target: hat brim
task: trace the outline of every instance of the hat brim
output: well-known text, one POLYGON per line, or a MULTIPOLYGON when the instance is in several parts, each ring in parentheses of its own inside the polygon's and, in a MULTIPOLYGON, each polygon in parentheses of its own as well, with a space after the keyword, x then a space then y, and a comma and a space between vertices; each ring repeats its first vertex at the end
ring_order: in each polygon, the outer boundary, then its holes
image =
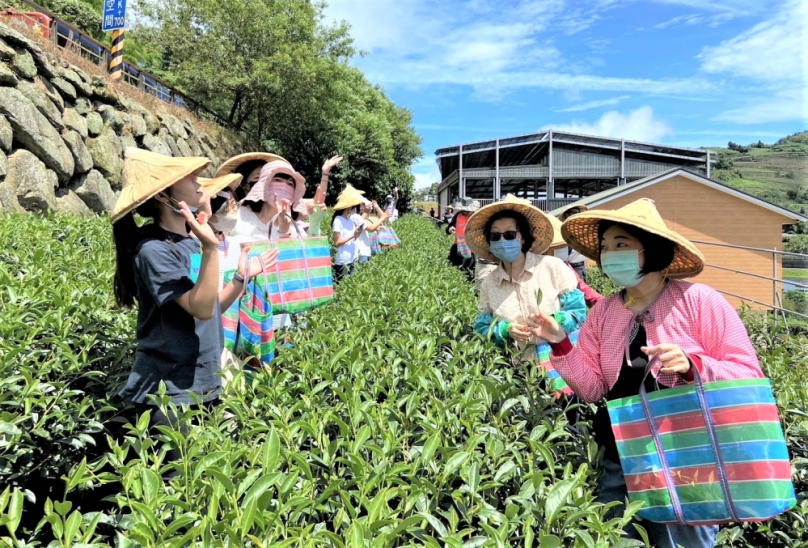
POLYGON ((212 194, 216 194, 226 188, 235 189, 242 180, 242 175, 236 173, 233 173, 222 176, 213 178, 204 178, 200 177, 198 181, 200 185, 201 189, 212 194))
POLYGON ((216 177, 226 175, 234 172, 243 164, 250 161, 260 160, 269 163, 267 162, 278 160, 286 161, 285 159, 278 155, 270 153, 260 152, 250 152, 231 157, 219 166, 216 173, 216 177))
POLYGON ((600 255, 600 244, 598 236, 600 222, 607 221, 629 225, 669 240, 674 244, 674 256, 670 265, 663 273, 669 278, 687 278, 695 276, 702 272, 705 260, 702 254, 693 243, 670 229, 665 229, 623 214, 616 210, 593 210, 574 215, 562 224, 562 235, 572 248, 594 261, 599 263, 600 255))
POLYGON ((467 224, 465 234, 467 245, 475 256, 492 262, 499 263, 499 259, 490 252, 490 245, 486 240, 484 232, 486 224, 493 215, 502 211, 513 211, 523 215, 530 226, 534 242, 529 251, 536 254, 542 254, 548 249, 553 240, 553 229, 549 219, 541 210, 531 205, 503 201, 490 204, 481 208, 472 215, 467 224))
POLYGON ((124 186, 110 215, 110 223, 114 224, 126 215, 161 192, 172 186, 186 177, 197 175, 206 169, 211 163, 209 159, 201 157, 188 157, 184 158, 173 158, 177 163, 172 169, 172 174, 162 182, 140 196, 135 195, 139 185, 131 184, 124 186))
POLYGON ((364 199, 361 195, 353 195, 346 196, 341 196, 338 201, 333 207, 334 211, 338 211, 342 210, 362 204, 364 199))
POLYGON ((582 203, 574 203, 565 207, 558 215, 559 218, 563 217, 566 214, 572 209, 580 209, 580 213, 589 211, 589 207, 582 203))

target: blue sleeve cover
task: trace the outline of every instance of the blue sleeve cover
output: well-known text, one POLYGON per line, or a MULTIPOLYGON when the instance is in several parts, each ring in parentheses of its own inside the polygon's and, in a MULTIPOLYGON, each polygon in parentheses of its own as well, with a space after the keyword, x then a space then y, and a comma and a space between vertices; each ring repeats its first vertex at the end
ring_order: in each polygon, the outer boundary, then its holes
POLYGON ((501 347, 505 345, 508 337, 508 330, 510 326, 510 322, 504 321, 498 321, 492 326, 494 319, 493 314, 489 313, 479 313, 475 322, 474 331, 487 340, 489 340, 497 346, 501 347))
POLYGON ((559 299, 561 306, 561 311, 554 314, 554 318, 559 323, 566 333, 570 334, 579 330, 585 321, 587 314, 587 308, 583 292, 578 289, 575 289, 559 295, 559 299))

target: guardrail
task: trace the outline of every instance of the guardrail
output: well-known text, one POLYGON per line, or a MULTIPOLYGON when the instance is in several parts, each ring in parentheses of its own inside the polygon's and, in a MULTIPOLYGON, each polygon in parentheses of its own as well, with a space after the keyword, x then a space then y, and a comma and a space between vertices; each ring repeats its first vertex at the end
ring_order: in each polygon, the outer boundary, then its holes
POLYGON ((741 275, 772 281, 773 289, 772 295, 773 299, 772 303, 768 303, 737 294, 719 290, 720 293, 772 309, 776 321, 778 313, 785 321, 787 313, 808 320, 808 315, 782 307, 783 301, 781 293, 778 289, 778 284, 787 284, 803 290, 808 290, 808 285, 778 277, 778 257, 787 256, 808 259, 808 255, 771 249, 753 247, 697 240, 690 240, 696 244, 760 252, 770 254, 772 258, 772 277, 750 272, 707 263, 704 266, 741 275))
MULTIPOLYGON (((12 17, 58 47, 75 53, 97 65, 107 74, 109 69, 110 52, 109 48, 41 6, 30 0, 16 0, 38 13, 39 17, 20 12, 14 7, 4 2, 0 4, 3 11, 0 16, 12 17)), ((124 58, 122 81, 179 108, 185 108, 224 127, 233 128, 231 124, 215 112, 163 82, 157 77, 147 72, 124 58)))

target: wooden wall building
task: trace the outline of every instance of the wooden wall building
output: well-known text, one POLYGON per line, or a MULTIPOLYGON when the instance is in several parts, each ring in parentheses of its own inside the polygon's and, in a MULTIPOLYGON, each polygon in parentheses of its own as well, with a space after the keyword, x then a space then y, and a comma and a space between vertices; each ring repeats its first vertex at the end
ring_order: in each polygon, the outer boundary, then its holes
POLYGON ((705 256, 707 265, 702 273, 691 281, 704 283, 722 292, 731 304, 737 308, 744 302, 755 308, 764 309, 775 301, 775 291, 782 295, 782 285, 771 280, 734 272, 741 271, 769 278, 782 278, 782 255, 774 255, 770 252, 741 248, 754 248, 768 250, 782 250, 782 234, 784 226, 808 220, 803 216, 684 169, 673 169, 579 200, 591 209, 617 209, 640 198, 651 198, 668 227, 694 242, 705 256))

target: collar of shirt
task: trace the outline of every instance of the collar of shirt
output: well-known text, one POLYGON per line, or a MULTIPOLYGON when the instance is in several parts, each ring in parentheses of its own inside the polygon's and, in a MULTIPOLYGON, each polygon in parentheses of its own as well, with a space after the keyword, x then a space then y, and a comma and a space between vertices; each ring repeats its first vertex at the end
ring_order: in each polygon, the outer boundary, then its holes
MULTIPOLYGON (((532 269, 540 263, 543 257, 528 251, 526 254, 525 262, 522 274, 518 280, 513 280, 513 283, 520 283, 528 280, 534 276, 532 269)), ((505 281, 512 282, 510 276, 506 271, 501 261, 500 266, 495 274, 497 277, 497 285, 501 286, 502 282, 505 281)))

